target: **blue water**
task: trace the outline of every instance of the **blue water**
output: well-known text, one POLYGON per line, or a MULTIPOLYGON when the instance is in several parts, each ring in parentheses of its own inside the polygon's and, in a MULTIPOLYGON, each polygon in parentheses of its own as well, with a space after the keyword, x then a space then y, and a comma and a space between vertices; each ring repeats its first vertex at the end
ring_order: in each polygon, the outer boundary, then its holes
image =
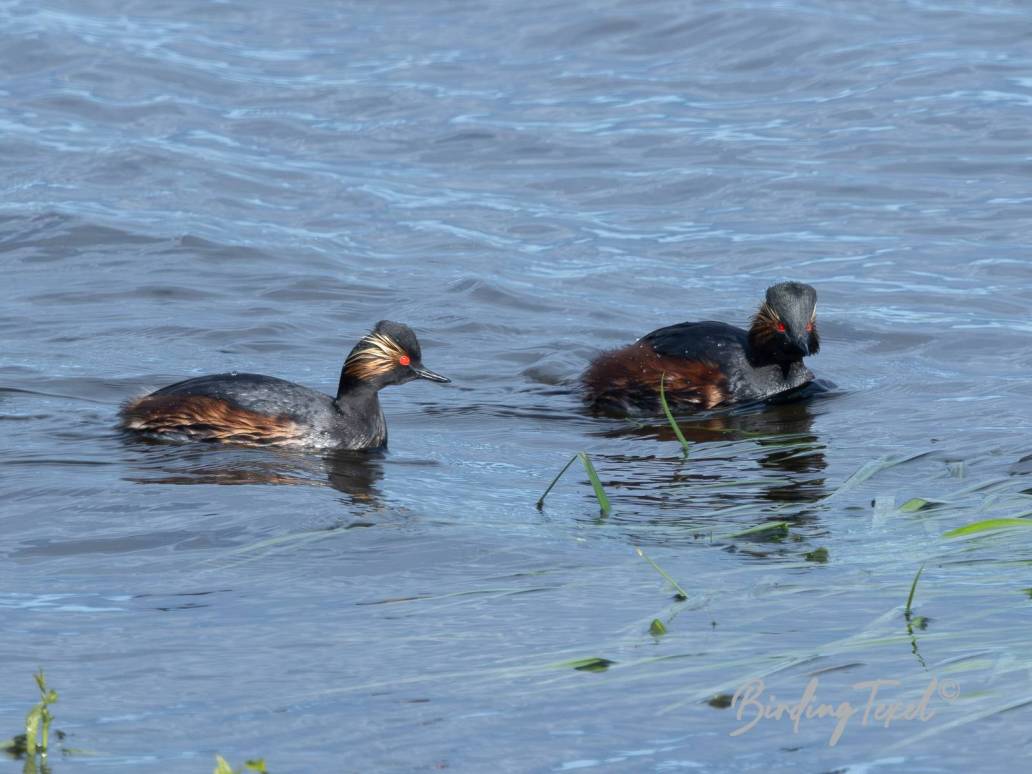
MULTIPOLYGON (((31 675, 40 665, 60 695, 54 725, 77 754, 49 756, 51 771, 211 771, 217 752, 236 764, 263 755, 273 773, 321 771, 1011 771, 1027 754, 1032 665, 1027 654, 1029 537, 1023 529, 950 539, 944 532, 980 520, 1028 515, 1032 392, 1031 63, 1026 8, 1014 2, 486 2, 30 2, 0 1, 0 421, 1 739, 18 734, 37 695, 31 675), (573 388, 592 355, 675 321, 713 318, 745 325, 769 284, 789 278, 815 285, 823 350, 808 364, 840 389, 818 400, 690 421, 688 460, 664 422, 637 423, 585 415, 573 388), (351 344, 383 317, 415 327, 428 365, 454 384, 413 383, 383 393, 392 441, 387 455, 358 461, 270 451, 134 443, 115 432, 119 402, 182 377, 237 369, 276 375, 331 392, 351 344), (859 707, 833 747, 833 718, 769 719, 736 736, 751 716, 721 705, 750 680, 764 679, 766 700, 797 701, 815 676, 819 703, 859 707), (866 681, 897 680, 882 696, 917 703, 932 682, 954 681, 960 695, 925 702, 932 717, 862 722, 866 681), (573 466, 538 511, 534 502, 576 451, 589 452, 614 506, 602 517, 582 469, 573 466), (684 602, 634 549, 638 546, 686 589, 684 602), (736 534, 770 520, 788 521, 788 536, 736 534), (913 613, 909 629, 902 605, 923 562, 913 613), (612 662, 606 671, 575 670, 569 662, 596 657, 612 662), (915 497, 944 502, 911 513, 898 507, 915 497), (649 635, 653 618, 666 621, 667 635, 649 635)), ((0 758, 0 771, 24 771, 25 761, 0 758)))

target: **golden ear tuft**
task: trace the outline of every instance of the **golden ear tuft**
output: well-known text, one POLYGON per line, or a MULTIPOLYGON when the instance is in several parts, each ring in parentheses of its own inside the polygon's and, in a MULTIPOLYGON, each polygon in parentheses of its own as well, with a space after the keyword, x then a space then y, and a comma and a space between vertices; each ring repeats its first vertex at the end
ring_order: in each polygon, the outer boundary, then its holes
POLYGON ((408 359, 408 355, 392 338, 376 332, 372 332, 363 338, 359 345, 349 357, 345 365, 346 372, 359 379, 370 379, 387 373, 397 366, 403 358, 408 359))

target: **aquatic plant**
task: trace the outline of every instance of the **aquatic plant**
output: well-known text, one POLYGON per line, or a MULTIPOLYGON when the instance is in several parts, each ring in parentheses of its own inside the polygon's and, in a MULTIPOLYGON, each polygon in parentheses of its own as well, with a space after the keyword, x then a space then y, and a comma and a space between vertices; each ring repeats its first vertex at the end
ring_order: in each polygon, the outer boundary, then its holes
MULTIPOLYGON (((25 723, 25 733, 14 737, 0 744, 0 748, 14 756, 26 759, 26 771, 36 771, 36 758, 40 758, 41 769, 46 769, 45 761, 48 753, 50 730, 53 719, 50 706, 58 701, 58 693, 48 686, 41 667, 33 676, 40 693, 40 701, 27 713, 25 723)), ((58 731, 58 737, 62 736, 58 731)))
POLYGON ((635 547, 636 553, 645 560, 672 586, 675 591, 675 598, 681 601, 688 600, 688 595, 680 585, 639 547, 635 547))
POLYGON ((904 614, 908 621, 910 620, 912 611, 912 603, 916 591, 917 585, 923 571, 925 565, 923 562, 917 572, 912 582, 910 590, 904 610, 904 614))
POLYGON ((667 632, 667 627, 662 621, 655 617, 651 622, 649 628, 649 633, 655 637, 659 637, 665 635, 667 632))
POLYGON ((671 411, 665 396, 665 372, 661 375, 659 387, 659 400, 669 424, 670 424, 677 439, 681 445, 684 457, 689 457, 690 447, 671 411))
POLYGON ((43 670, 40 668, 33 676, 40 692, 40 702, 28 712, 26 719, 26 755, 31 757, 38 753, 41 757, 46 757, 48 751, 49 733, 53 717, 50 711, 50 705, 56 703, 58 699, 58 693, 52 689, 48 688, 43 670))
POLYGON ((259 774, 269 774, 264 759, 253 759, 245 761, 243 766, 235 769, 220 755, 216 754, 216 766, 212 774, 243 774, 248 771, 259 772, 259 774))
POLYGON ((1016 518, 995 518, 976 522, 944 532, 944 537, 951 538, 964 536, 984 532, 1015 527, 1019 528, 1032 527, 1032 519, 1016 518))
POLYGON ((730 538, 750 538, 763 539, 780 537, 784 537, 788 535, 790 526, 789 522, 783 521, 771 521, 769 522, 764 522, 734 533, 728 536, 730 538))
POLYGON ((827 563, 829 556, 828 548, 823 547, 818 547, 813 550, 803 554, 806 561, 818 563, 827 563))
POLYGON ((565 464, 546 489, 535 505, 539 510, 543 508, 544 500, 562 476, 574 462, 579 459, 583 464, 599 504, 602 513, 607 516, 611 511, 611 505, 593 465, 586 452, 578 452, 565 464))

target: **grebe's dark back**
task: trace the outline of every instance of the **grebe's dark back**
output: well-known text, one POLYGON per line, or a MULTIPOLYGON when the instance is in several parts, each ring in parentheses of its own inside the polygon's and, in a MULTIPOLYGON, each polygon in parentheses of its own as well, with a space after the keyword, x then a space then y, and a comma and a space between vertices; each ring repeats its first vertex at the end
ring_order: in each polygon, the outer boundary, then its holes
POLYGON ((748 330, 713 321, 683 323, 654 330, 631 345, 599 355, 582 376, 585 402, 599 411, 617 414, 651 414, 660 411, 659 390, 661 377, 670 407, 683 410, 711 409, 717 406, 764 399, 798 388, 814 380, 814 374, 802 364, 803 357, 818 353, 820 344, 816 326, 816 290, 803 283, 785 282, 770 287, 748 330))
POLYGON ((377 396, 381 388, 422 378, 442 383, 450 380, 422 366, 420 345, 408 325, 383 320, 351 350, 342 368, 336 398, 285 380, 257 374, 234 373, 203 376, 179 382, 127 403, 121 413, 123 428, 154 438, 209 441, 249 445, 323 449, 372 449, 386 445, 388 428, 377 396))

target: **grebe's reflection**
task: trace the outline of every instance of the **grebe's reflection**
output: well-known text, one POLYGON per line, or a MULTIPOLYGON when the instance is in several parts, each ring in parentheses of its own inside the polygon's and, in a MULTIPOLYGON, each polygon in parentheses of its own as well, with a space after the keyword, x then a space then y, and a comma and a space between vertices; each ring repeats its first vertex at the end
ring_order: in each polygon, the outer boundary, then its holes
POLYGON ((380 493, 378 485, 383 476, 383 454, 375 452, 355 451, 337 451, 320 456, 276 450, 199 446, 169 446, 165 444, 134 442, 133 446, 144 446, 145 457, 130 462, 136 473, 125 478, 135 483, 188 485, 194 484, 246 485, 253 484, 278 485, 327 486, 346 494, 355 502, 377 503, 380 493))
MULTIPOLYGON (((671 484, 683 483, 693 487, 698 496, 703 489, 726 486, 726 496, 739 498, 746 489, 763 499, 781 502, 815 502, 828 494, 822 473, 827 466, 824 443, 812 429, 815 416, 811 402, 797 399, 754 405, 729 412, 699 416, 678 417, 678 424, 685 438, 697 451, 672 473, 667 469, 667 481, 671 484), (763 481, 749 481, 757 476, 749 474, 759 467, 763 481)), ((676 435, 667 420, 660 418, 606 432, 607 437, 634 437, 676 443, 676 435)), ((644 489, 656 485, 656 480, 640 479, 644 489)), ((633 480, 619 484, 631 489, 638 488, 633 480)), ((641 466, 635 465, 636 475, 641 476, 641 466)))

